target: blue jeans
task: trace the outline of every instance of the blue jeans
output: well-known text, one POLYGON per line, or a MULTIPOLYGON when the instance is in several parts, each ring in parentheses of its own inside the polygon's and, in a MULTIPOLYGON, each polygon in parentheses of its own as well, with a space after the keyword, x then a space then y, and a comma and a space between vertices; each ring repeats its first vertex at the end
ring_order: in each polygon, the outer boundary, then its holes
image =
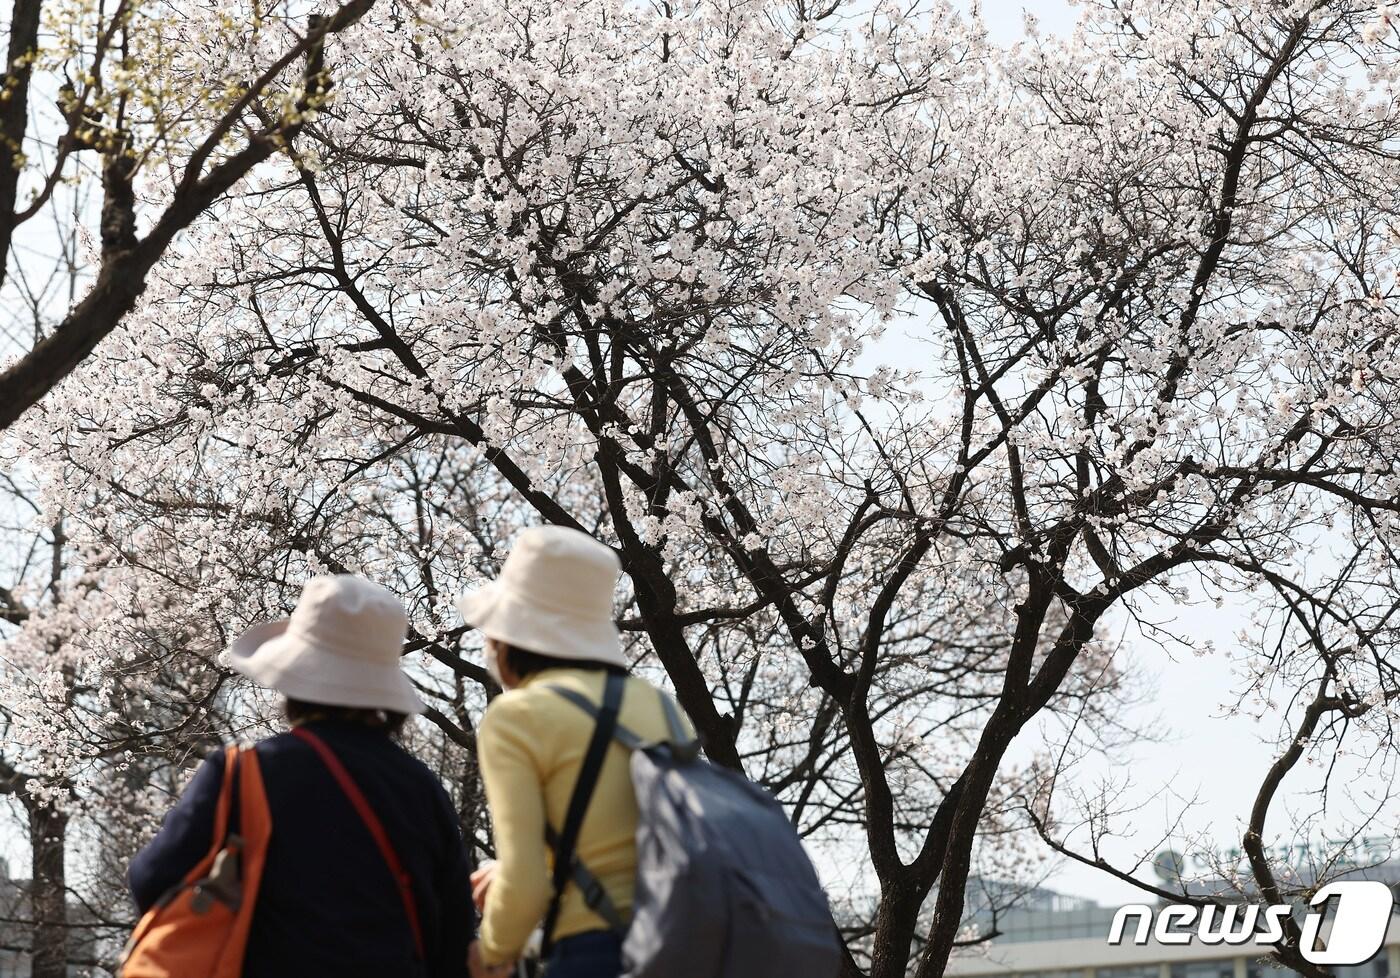
POLYGON ((618 978, 622 970, 620 936, 610 931, 597 930, 582 933, 562 939, 555 945, 546 969, 546 978, 618 978))

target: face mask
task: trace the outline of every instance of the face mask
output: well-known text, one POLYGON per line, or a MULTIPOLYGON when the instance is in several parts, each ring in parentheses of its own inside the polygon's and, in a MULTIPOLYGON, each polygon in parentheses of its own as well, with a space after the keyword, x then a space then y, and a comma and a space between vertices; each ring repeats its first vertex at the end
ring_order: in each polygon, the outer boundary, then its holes
POLYGON ((491 677, 500 687, 505 688, 505 684, 500 674, 496 652, 496 647, 494 642, 486 642, 484 649, 485 667, 488 673, 491 677))

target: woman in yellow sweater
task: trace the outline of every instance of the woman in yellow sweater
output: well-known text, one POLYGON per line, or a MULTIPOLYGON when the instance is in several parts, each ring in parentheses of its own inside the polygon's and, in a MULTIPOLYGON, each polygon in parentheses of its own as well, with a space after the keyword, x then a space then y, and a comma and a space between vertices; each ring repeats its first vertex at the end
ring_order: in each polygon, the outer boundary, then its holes
MULTIPOLYGON (((473 876, 474 896, 482 913, 479 935, 469 954, 473 978, 505 978, 550 906, 552 849, 545 838, 561 831, 595 721, 554 689, 572 690, 598 705, 608 673, 627 672, 611 605, 620 566, 612 550, 577 530, 538 526, 522 533, 496 580, 457 600, 465 620, 485 634, 488 667, 505 691, 488 708, 478 730, 478 760, 493 824, 497 861, 473 876)), ((626 750, 615 742, 608 746, 574 849, 579 863, 599 882, 606 898, 591 906, 573 880, 562 891, 547 969, 548 978, 614 978, 621 973, 620 933, 631 913, 636 856, 634 840, 638 817, 626 750)), ((671 732, 660 695, 642 679, 628 678, 617 721, 644 739, 666 739, 671 732)))

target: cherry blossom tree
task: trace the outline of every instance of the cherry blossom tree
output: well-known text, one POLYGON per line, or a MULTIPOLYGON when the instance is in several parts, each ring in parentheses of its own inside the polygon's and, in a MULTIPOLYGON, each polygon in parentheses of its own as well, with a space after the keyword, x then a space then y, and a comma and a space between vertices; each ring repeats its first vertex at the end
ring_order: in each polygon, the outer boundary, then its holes
MULTIPOLYGON (((84 266, 86 289, 70 295, 59 321, 24 338, 21 358, 0 372, 0 430, 8 426, 86 357, 135 305, 151 269, 177 236, 247 173, 290 144, 330 87, 323 56, 324 41, 354 25, 374 0, 353 0, 298 25, 282 3, 231 14, 220 4, 148 5, 122 0, 111 6, 66 0, 13 0, 7 21, 8 53, 0 83, 0 287, 18 270, 20 291, 42 295, 43 268, 12 268, 16 231, 31 224, 38 240, 80 225, 94 252, 84 266), (72 188, 100 184, 101 207, 86 206, 87 197, 72 188)), ((36 242, 26 242, 32 266, 36 242)))
MULTIPOLYGON (((939 976, 956 947, 996 936, 967 927, 970 877, 1016 872, 1022 801, 1053 838, 1043 799, 1065 777, 1048 748, 1019 765, 1008 754, 1058 716, 1082 749, 1112 737, 1125 693, 1121 653, 1105 638, 1111 617, 1202 590, 1225 594, 1252 588, 1277 624, 1250 654, 1258 694, 1312 702, 1270 773, 1246 844, 1255 878, 1268 886, 1267 815, 1280 780, 1334 718, 1385 746, 1399 690, 1392 649, 1396 344, 1397 35, 1393 11, 1368 4, 1124 0, 1088 6, 1075 33, 999 48, 949 6, 846 8, 795 3, 445 0, 428 6, 377 5, 335 49, 337 88, 283 156, 271 157, 169 249, 123 327, 12 433, 112 600, 53 606, 15 640, 24 648, 52 629, 82 674, 141 682, 131 625, 196 636, 210 669, 234 629, 286 610, 309 573, 363 571, 405 596, 413 626, 405 653, 430 705, 431 726, 470 798, 472 721, 492 690, 449 599, 495 569, 516 528, 541 521, 582 528, 615 547, 626 573, 618 614, 638 666, 672 685, 715 762, 742 769, 775 792, 812 845, 862 853, 864 897, 838 904, 851 974, 939 976), (1325 559, 1324 521, 1352 550, 1340 570, 1325 559)), ((1310 976, 1293 933, 1278 958, 1310 976)), ((463 820, 486 847, 478 800, 463 820)))

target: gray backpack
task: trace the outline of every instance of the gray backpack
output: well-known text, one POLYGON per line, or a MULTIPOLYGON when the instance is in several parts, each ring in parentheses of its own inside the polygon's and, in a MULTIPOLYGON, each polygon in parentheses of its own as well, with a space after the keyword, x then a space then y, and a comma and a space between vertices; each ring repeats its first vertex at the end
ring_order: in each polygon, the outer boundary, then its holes
POLYGON ((587 905, 623 935, 624 978, 769 978, 774 975, 831 978, 841 970, 841 945, 821 885, 796 833, 779 804, 768 793, 737 774, 699 758, 699 744, 687 736, 678 708, 665 693, 659 693, 672 735, 666 742, 649 743, 616 722, 626 678, 609 674, 601 708, 576 691, 557 686, 548 687, 594 717, 597 721, 561 832, 547 834, 554 849, 554 897, 545 920, 543 958, 547 960, 561 893, 570 880, 580 887, 587 905), (636 882, 632 922, 627 926, 593 875, 574 856, 574 846, 609 740, 615 739, 632 751, 630 769, 639 809, 636 882))

